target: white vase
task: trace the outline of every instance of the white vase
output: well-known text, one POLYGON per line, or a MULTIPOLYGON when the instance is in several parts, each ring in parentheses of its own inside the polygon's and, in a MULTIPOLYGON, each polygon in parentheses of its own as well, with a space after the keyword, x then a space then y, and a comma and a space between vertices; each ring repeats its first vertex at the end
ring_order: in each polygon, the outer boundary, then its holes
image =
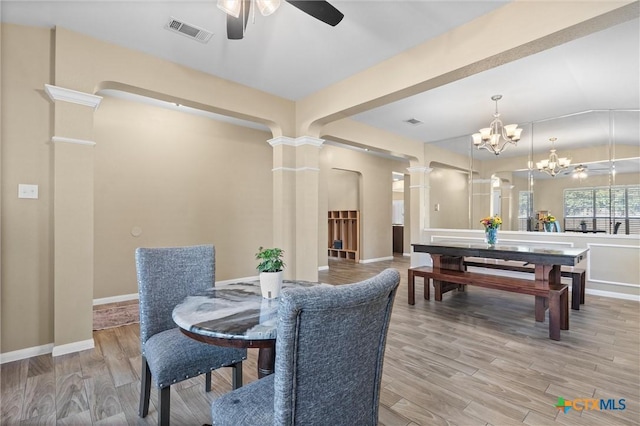
POLYGON ((283 271, 277 272, 260 272, 260 283, 262 296, 267 299, 271 299, 279 297, 280 291, 282 286, 283 276, 283 271))

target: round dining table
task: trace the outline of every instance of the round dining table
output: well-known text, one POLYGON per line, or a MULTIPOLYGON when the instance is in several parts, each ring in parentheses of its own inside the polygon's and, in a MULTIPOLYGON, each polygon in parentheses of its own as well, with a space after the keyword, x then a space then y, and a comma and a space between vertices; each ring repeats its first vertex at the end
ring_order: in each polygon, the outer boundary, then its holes
MULTIPOLYGON (((262 297, 259 281, 219 284, 203 293, 187 297, 173 309, 172 316, 174 321, 185 335, 202 342, 221 346, 241 348, 258 348, 258 377, 260 378, 273 373, 275 361, 275 346, 277 330, 278 310, 280 298, 268 299, 262 297)), ((304 281, 292 281, 284 280, 282 289, 290 288, 311 287, 326 284, 304 281)))

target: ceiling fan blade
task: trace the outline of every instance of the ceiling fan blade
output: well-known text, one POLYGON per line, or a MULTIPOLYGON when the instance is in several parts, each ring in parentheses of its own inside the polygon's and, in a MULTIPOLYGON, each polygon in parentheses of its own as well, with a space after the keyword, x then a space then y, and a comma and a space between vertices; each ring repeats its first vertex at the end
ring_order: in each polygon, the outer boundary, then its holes
POLYGON ((344 15, 333 6, 324 0, 285 0, 289 3, 313 17, 331 26, 335 26, 343 19, 344 15))
POLYGON ((242 0, 242 6, 240 14, 237 18, 231 15, 227 14, 227 35, 228 39, 233 40, 238 40, 243 39, 244 34, 249 16, 250 9, 251 5, 251 0, 242 0))

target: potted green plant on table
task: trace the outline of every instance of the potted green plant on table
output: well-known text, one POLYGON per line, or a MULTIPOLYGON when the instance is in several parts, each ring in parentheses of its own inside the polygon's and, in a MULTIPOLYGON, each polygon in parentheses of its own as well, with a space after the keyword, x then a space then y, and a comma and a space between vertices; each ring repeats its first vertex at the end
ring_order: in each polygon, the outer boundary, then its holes
POLYGON ((285 266, 283 259, 283 250, 279 248, 266 248, 260 247, 258 253, 256 253, 256 259, 260 261, 257 268, 260 273, 260 283, 262 296, 269 299, 276 298, 279 296, 282 285, 283 277, 283 270, 285 266))

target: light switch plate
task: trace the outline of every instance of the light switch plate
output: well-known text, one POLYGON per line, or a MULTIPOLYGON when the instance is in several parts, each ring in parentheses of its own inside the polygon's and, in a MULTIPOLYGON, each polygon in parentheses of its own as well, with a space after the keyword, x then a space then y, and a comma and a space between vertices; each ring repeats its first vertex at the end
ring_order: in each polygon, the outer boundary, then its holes
POLYGON ((28 184, 19 184, 18 187, 18 198, 34 199, 38 199, 38 185, 28 184))

